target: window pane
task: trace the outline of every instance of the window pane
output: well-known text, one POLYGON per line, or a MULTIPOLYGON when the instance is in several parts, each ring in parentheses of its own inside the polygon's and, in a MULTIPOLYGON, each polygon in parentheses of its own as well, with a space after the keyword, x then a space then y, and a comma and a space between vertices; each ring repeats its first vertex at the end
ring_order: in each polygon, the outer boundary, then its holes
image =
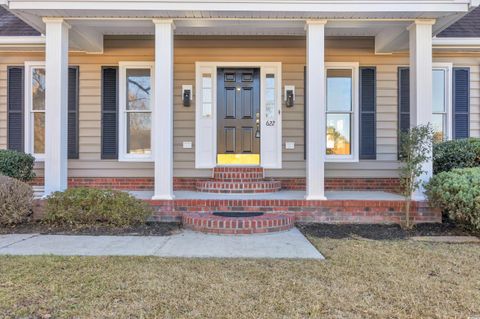
POLYGON ((151 103, 150 99, 151 95, 151 84, 150 69, 126 69, 127 83, 127 110, 151 110, 151 103))
POLYGON ((352 70, 340 70, 328 69, 327 72, 327 111, 341 111, 350 112, 352 109, 352 70))
POLYGON ((266 118, 270 119, 275 118, 276 105, 275 92, 275 75, 273 74, 267 74, 266 77, 266 87, 265 91, 266 109, 266 118))
POLYGON ((433 124, 432 124, 434 132, 434 140, 438 142, 443 141, 446 139, 445 120, 445 115, 443 114, 433 114, 432 118, 433 124))
POLYGON ((34 124, 33 132, 34 136, 33 147, 33 152, 36 154, 44 154, 45 152, 45 113, 43 112, 35 112, 34 114, 33 112, 34 121, 33 126, 34 124))
POLYGON ((350 114, 327 114, 327 155, 351 155, 351 143, 350 120, 350 114))
POLYGON ((203 85, 202 94, 202 115, 203 117, 207 117, 211 116, 212 112, 212 79, 211 74, 202 74, 202 87, 203 85))
POLYGON ((445 94, 445 70, 433 70, 433 98, 432 102, 433 112, 439 112, 437 113, 445 112, 445 99, 446 101, 445 94))
POLYGON ((127 114, 127 154, 151 154, 151 113, 136 113, 132 112, 127 114))
POLYGON ((36 68, 32 70, 32 110, 45 110, 45 68, 36 68))

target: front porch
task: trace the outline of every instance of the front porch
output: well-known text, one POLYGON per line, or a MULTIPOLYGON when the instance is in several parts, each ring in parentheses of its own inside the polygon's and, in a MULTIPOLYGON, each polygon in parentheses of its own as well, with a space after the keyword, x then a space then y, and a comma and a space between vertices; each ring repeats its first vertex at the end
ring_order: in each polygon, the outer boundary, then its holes
MULTIPOLYGON (((217 166, 218 142, 216 78, 219 68, 254 68, 259 71, 260 109, 257 130, 261 142, 257 154, 260 159, 260 167, 266 170, 265 191, 288 189, 287 184, 306 191, 295 196, 314 201, 328 200, 329 180, 354 179, 394 179, 398 165, 396 160, 394 128, 377 138, 374 132, 384 130, 386 125, 392 125, 392 109, 383 110, 381 127, 372 126, 362 143, 371 145, 368 156, 362 157, 360 146, 360 98, 359 75, 360 61, 339 62, 326 55, 326 33, 341 36, 341 21, 304 20, 304 37, 296 38, 288 63, 279 62, 285 57, 257 57, 273 53, 276 43, 259 55, 253 45, 261 44, 261 40, 251 42, 245 53, 225 58, 218 55, 227 52, 219 49, 202 50, 198 59, 193 62, 195 69, 193 74, 187 43, 192 45, 190 40, 176 40, 175 20, 153 19, 150 27, 146 29, 146 21, 139 22, 146 33, 154 32, 154 37, 145 38, 144 43, 151 41, 148 51, 153 61, 117 62, 119 66, 110 73, 117 76, 118 92, 108 92, 103 84, 102 97, 108 94, 120 104, 118 124, 114 133, 102 127, 102 153, 92 155, 93 161, 100 154, 98 171, 79 168, 84 156, 80 150, 80 161, 66 161, 66 132, 67 122, 63 105, 68 95, 66 81, 62 80, 70 57, 65 47, 70 29, 81 29, 88 24, 89 19, 43 19, 47 26, 46 65, 48 86, 59 89, 46 92, 46 104, 56 105, 46 110, 46 134, 44 170, 45 195, 91 180, 90 186, 96 186, 96 180, 129 178, 137 183, 151 184, 153 200, 173 200, 180 189, 175 183, 206 177, 217 166), (138 147, 142 154, 130 153, 127 146, 129 134, 126 122, 128 109, 125 105, 125 87, 129 70, 142 69, 142 76, 148 75, 155 93, 151 95, 151 123, 149 144, 138 147), (326 80, 330 78, 348 78, 350 82, 350 109, 337 120, 347 126, 341 147, 337 149, 340 154, 327 153, 327 117, 328 109, 326 80), (112 165, 119 175, 109 172, 104 178, 100 169, 109 165, 105 160, 115 160, 112 165), (118 143, 113 146, 114 154, 104 154, 104 146, 118 138, 118 143), (184 100, 185 89, 190 92, 189 102, 184 100), (330 178, 327 170, 329 166, 335 171, 330 178), (62 64, 53 66, 52 61, 62 60, 62 64), (141 175, 136 182, 137 168, 141 175), (121 167, 127 167, 127 171, 121 172, 121 167), (289 96, 295 101, 286 101, 289 96), (297 44, 303 41, 303 48, 297 44)), ((412 125, 429 122, 431 117, 431 78, 423 75, 432 62, 431 39, 433 20, 415 20, 407 21, 402 20, 398 27, 411 37, 410 54, 412 93, 411 103, 412 125)), ((361 22, 359 26, 374 35, 385 22, 361 22)), ((117 20, 108 21, 109 28, 118 28, 119 33, 125 32, 117 20)), ((281 45, 288 45, 289 40, 278 33, 274 41, 281 45)), ((227 22, 220 20, 210 22, 211 28, 224 26, 227 22)), ((210 44, 219 45, 223 40, 198 42, 199 47, 210 44)), ((255 23, 267 26, 272 22, 259 19, 255 23)), ((119 45, 121 36, 117 35, 111 44, 119 45)), ((291 23, 278 21, 286 31, 291 23)), ((427 166, 425 180, 431 173, 431 162, 427 166)), ((102 77, 105 82, 106 68, 102 67, 102 77)), ((187 32, 179 21, 181 33, 187 32)), ((206 184, 203 190, 213 190, 206 184)), ((103 109, 102 119, 108 115, 103 109)), ((198 180, 193 182, 198 190, 198 180)))

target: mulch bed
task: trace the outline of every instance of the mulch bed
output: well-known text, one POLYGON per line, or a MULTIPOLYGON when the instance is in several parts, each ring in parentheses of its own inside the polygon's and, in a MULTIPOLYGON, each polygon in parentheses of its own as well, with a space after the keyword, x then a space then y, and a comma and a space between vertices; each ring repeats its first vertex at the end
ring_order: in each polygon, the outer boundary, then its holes
POLYGON ((451 223, 421 224, 416 225, 412 230, 404 230, 398 225, 364 224, 315 224, 296 224, 297 228, 306 235, 322 238, 341 239, 353 238, 358 237, 375 240, 392 240, 407 239, 414 236, 480 236, 480 234, 476 234, 466 229, 451 223))
POLYGON ((168 236, 180 231, 181 227, 180 223, 173 223, 151 222, 141 225, 133 227, 125 228, 93 227, 88 228, 74 229, 67 227, 50 226, 37 221, 32 221, 32 222, 12 227, 0 227, 0 234, 19 234, 36 233, 45 234, 68 235, 92 235, 96 236, 105 235, 130 236, 168 236))

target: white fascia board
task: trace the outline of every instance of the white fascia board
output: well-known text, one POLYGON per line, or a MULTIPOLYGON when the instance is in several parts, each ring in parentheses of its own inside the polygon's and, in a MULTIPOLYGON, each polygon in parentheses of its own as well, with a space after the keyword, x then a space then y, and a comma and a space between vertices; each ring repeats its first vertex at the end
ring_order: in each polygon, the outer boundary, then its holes
POLYGON ((460 38, 454 37, 456 38, 433 38, 432 43, 433 41, 433 46, 445 46, 452 47, 479 46, 480 48, 480 37, 470 38, 460 38))
POLYGON ((14 46, 18 45, 19 46, 40 45, 44 45, 45 43, 45 37, 43 36, 0 36, 0 45, 5 46, 14 46))
POLYGON ((429 0, 399 0, 393 1, 365 0, 361 1, 343 0, 336 1, 302 0, 270 1, 238 0, 234 1, 218 0, 212 0, 208 1, 198 0, 156 1, 152 0, 134 1, 111 1, 107 0, 87 1, 72 0, 68 1, 23 1, 9 0, 8 5, 11 10, 41 10, 45 12, 56 10, 101 11, 135 11, 144 10, 148 11, 157 10, 184 11, 252 11, 265 12, 269 11, 276 12, 282 11, 291 12, 362 12, 368 13, 377 12, 456 12, 467 12, 473 0, 439 0, 435 1, 429 0))

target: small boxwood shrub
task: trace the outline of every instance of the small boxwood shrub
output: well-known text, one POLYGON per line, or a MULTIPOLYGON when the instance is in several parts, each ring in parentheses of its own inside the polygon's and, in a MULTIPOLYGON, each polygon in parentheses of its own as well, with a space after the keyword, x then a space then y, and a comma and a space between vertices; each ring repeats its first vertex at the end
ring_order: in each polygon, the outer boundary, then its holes
POLYGON ((33 191, 30 185, 27 184, 16 179, 1 175, 0 176, 0 226, 7 226, 19 224, 27 221, 32 212, 33 195, 33 191))
POLYGON ((35 176, 33 169, 35 159, 32 155, 11 150, 0 150, 0 174, 14 178, 26 182, 32 180, 35 176))
POLYGON ((480 139, 476 138, 468 138, 470 139, 454 140, 435 144, 433 150, 433 160, 434 172, 435 174, 457 168, 467 168, 480 166, 480 139))
POLYGON ((476 168, 455 169, 448 172, 443 172, 434 176, 426 186, 427 194, 429 200, 433 206, 441 208, 453 220, 477 231, 480 231, 480 167, 476 168))
POLYGON ((76 228, 97 227, 124 228, 144 223, 153 212, 149 205, 143 201, 139 200, 127 193, 113 190, 103 190, 91 188, 74 188, 61 192, 56 192, 47 198, 44 221, 49 224, 59 226, 76 228))

